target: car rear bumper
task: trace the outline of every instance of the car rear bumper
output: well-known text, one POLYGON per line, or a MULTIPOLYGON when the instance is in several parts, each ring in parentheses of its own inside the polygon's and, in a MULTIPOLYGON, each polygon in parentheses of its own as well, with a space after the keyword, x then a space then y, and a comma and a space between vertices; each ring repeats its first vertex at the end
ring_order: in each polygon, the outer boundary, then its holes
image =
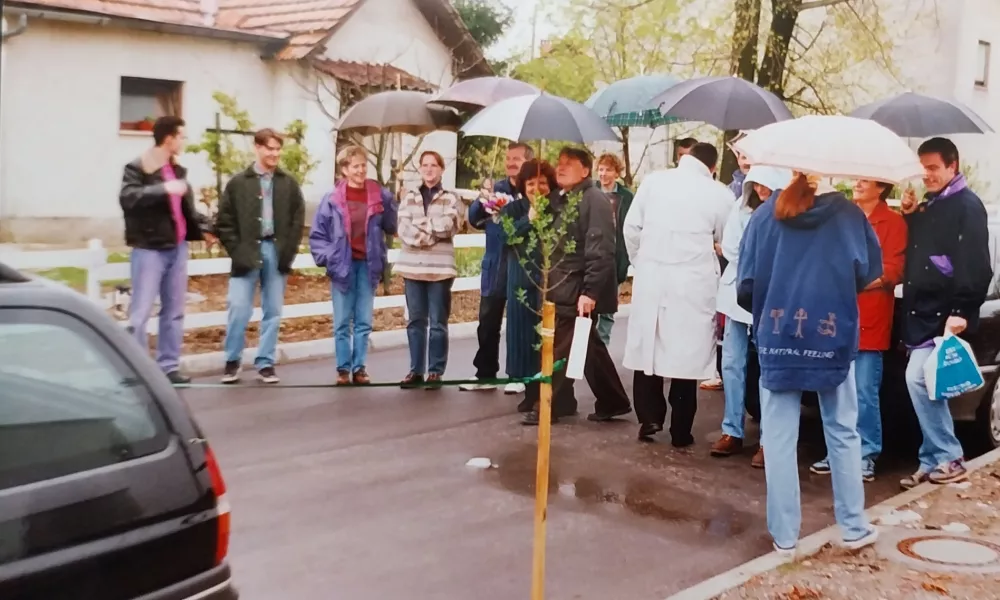
POLYGON ((215 568, 156 592, 142 596, 135 600, 237 600, 239 595, 232 581, 231 571, 229 565, 225 563, 215 568))

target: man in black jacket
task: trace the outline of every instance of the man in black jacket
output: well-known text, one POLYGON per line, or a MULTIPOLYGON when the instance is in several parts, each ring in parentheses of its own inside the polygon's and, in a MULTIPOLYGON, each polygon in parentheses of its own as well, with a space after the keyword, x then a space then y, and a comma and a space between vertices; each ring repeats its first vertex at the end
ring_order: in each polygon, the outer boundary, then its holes
POLYGON ((203 240, 202 222, 194 207, 192 190, 186 179, 187 171, 175 162, 176 156, 183 151, 185 138, 184 121, 178 117, 166 116, 158 119, 153 126, 154 146, 125 166, 120 193, 120 202, 124 215, 126 244, 132 248, 130 255, 132 296, 128 311, 129 328, 142 348, 148 348, 147 326, 155 300, 159 296, 161 304, 158 323, 157 348, 157 362, 173 383, 186 383, 191 380, 179 372, 179 363, 183 334, 183 322, 187 288, 188 241, 203 240))
POLYGON ((257 160, 245 170, 235 175, 227 184, 219 204, 216 228, 219 239, 232 261, 227 301, 228 314, 224 349, 226 361, 222 383, 236 383, 239 379, 245 340, 245 330, 252 314, 254 295, 259 282, 261 293, 262 316, 259 344, 254 364, 259 380, 265 383, 279 383, 274 365, 286 279, 299 250, 305 219, 305 204, 299 184, 293 177, 277 167, 284 138, 272 129, 262 129, 255 134, 254 141, 257 160))
MULTIPOLYGON (((613 314, 617 311, 618 299, 615 259, 615 221, 610 200, 591 178, 593 159, 586 150, 565 147, 560 154, 556 170, 557 182, 560 188, 549 195, 550 211, 553 215, 552 229, 561 228, 571 199, 579 193, 576 221, 565 223, 567 239, 573 241, 571 252, 567 252, 565 244, 560 244, 551 258, 552 267, 548 280, 555 283, 548 293, 548 299, 556 305, 554 360, 568 359, 572 343, 576 317, 595 317, 601 314, 613 314)), ((584 375, 596 398, 594 413, 588 415, 588 420, 599 422, 608 421, 631 412, 631 405, 608 349, 599 337, 596 320, 592 319, 584 375)), ((552 389, 552 420, 576 414, 576 404, 572 394, 573 381, 566 378, 564 369, 553 374, 552 389)), ((523 425, 537 425, 539 416, 537 409, 524 415, 523 425)))
POLYGON ((917 472, 901 480, 901 486, 908 489, 926 481, 942 484, 966 480, 967 474, 963 461, 963 450, 954 433, 954 425, 947 401, 930 399, 924 376, 924 365, 934 348, 934 338, 949 332, 956 335, 975 330, 978 325, 980 308, 984 302, 993 275, 989 249, 988 216, 982 201, 968 186, 960 170, 958 149, 946 138, 931 138, 917 149, 923 167, 927 201, 919 204, 912 189, 908 189, 901 206, 908 228, 908 243, 900 314, 902 341, 911 349, 905 379, 923 436, 918 458, 920 465, 917 472))

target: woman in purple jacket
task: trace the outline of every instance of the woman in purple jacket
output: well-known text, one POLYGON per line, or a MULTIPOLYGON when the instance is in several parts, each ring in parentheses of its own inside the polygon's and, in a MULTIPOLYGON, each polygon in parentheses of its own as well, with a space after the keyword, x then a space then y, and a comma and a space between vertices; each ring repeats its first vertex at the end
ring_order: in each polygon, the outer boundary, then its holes
POLYGON ((387 260, 387 248, 384 234, 396 234, 397 208, 391 192, 367 177, 368 160, 367 152, 363 147, 352 145, 343 149, 337 156, 337 168, 341 177, 333 191, 324 196, 315 215, 309 238, 310 251, 317 266, 325 267, 331 281, 337 378, 338 385, 371 383, 366 368, 368 342, 372 327, 375 293, 387 260))

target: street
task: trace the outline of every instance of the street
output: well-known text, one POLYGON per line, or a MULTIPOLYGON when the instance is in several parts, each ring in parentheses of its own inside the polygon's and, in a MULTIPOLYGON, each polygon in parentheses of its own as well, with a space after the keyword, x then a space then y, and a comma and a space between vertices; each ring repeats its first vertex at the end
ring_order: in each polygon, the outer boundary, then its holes
MULTIPOLYGON (((360 391, 324 389, 286 390, 261 388, 247 372, 240 388, 184 391, 220 461, 229 490, 234 527, 230 555, 237 584, 245 600, 310 599, 384 600, 390 598, 509 600, 528 597, 530 583, 536 429, 519 426, 514 407, 520 398, 496 392, 425 391, 384 388, 360 391), (473 457, 489 457, 500 467, 483 472, 464 466, 473 457)), ((665 432, 656 444, 637 443, 634 413, 619 423, 596 424, 585 421, 594 400, 585 382, 576 383, 581 415, 554 426, 548 530, 547 598, 657 600, 769 551, 764 502, 764 473, 748 466, 757 440, 749 440, 743 456, 714 460, 707 453, 719 432, 723 401, 721 393, 701 393, 693 449, 673 450, 665 432)), ((824 454, 817 425, 804 423, 800 456, 805 536, 833 522, 829 479, 808 474, 807 465, 824 454)), ((875 483, 866 485, 870 505, 897 493, 899 476, 915 465, 887 449, 875 483)), ((374 381, 398 380, 406 373, 408 361, 406 348, 370 354, 368 367, 374 381)), ((331 360, 280 366, 284 383, 328 383, 336 376, 331 360)), ((448 377, 471 377, 475 339, 453 341, 448 377)), ((626 332, 624 320, 616 325, 611 349, 619 365, 626 332)), ((631 391, 631 373, 622 371, 626 388, 631 391)))

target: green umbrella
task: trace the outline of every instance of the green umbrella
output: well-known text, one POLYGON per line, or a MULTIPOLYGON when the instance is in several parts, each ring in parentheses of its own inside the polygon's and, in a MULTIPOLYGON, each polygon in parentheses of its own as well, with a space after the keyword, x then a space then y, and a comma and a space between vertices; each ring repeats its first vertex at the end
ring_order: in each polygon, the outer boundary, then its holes
POLYGON ((610 125, 616 127, 654 127, 681 121, 681 119, 662 115, 658 108, 649 108, 651 100, 671 87, 682 81, 670 75, 655 74, 637 76, 615 82, 594 93, 584 104, 603 118, 610 125))

